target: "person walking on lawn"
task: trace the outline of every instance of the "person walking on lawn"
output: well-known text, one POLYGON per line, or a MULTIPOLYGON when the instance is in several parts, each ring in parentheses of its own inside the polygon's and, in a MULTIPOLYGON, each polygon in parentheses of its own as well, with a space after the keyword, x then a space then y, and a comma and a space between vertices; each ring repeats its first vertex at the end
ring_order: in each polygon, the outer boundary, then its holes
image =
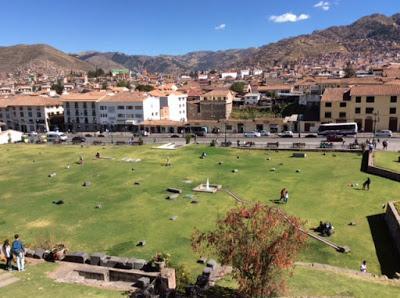
POLYGON ((3 245, 2 250, 3 248, 3 253, 6 259, 6 261, 5 270, 12 271, 12 263, 13 257, 11 251, 11 247, 10 243, 8 239, 6 239, 3 245))
POLYGON ((20 239, 18 234, 15 234, 14 239, 15 237, 15 239, 12 244, 12 253, 16 256, 17 262, 18 271, 25 271, 25 259, 24 261, 25 250, 24 246, 21 240, 20 239))

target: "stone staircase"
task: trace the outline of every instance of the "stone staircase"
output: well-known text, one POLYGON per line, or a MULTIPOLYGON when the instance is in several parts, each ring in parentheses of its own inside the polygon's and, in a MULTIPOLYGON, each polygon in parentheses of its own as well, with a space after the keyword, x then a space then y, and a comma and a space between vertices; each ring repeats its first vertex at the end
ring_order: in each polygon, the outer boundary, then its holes
POLYGON ((16 277, 12 274, 6 271, 0 271, 0 288, 2 288, 14 283, 20 280, 16 277))

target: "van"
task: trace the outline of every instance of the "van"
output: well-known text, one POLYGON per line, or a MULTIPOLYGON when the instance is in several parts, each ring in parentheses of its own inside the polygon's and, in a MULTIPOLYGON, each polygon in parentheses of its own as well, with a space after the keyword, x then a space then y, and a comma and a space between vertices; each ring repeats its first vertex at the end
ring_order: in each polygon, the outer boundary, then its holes
POLYGON ((68 138, 67 135, 61 132, 49 132, 46 134, 47 142, 51 142, 60 141, 62 142, 67 141, 68 138))

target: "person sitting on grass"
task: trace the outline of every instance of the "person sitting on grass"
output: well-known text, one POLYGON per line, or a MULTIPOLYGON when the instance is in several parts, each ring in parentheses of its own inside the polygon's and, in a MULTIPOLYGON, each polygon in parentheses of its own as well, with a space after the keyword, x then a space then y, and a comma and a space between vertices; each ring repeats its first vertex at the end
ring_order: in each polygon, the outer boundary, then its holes
POLYGON ((370 188, 371 180, 368 176, 367 180, 363 183, 363 190, 369 190, 370 188))
POLYGON ((365 263, 367 263, 364 259, 360 267, 360 271, 364 273, 368 272, 367 271, 367 264, 365 263))
POLYGON ((99 159, 100 159, 100 153, 98 151, 96 154, 96 158, 99 159))

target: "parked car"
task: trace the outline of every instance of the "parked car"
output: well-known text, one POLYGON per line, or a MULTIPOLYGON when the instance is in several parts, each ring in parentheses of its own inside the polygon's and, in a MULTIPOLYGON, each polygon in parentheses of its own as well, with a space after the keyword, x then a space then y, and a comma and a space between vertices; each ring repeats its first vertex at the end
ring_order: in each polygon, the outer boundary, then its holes
POLYGON ((283 131, 283 132, 279 134, 278 133, 279 137, 286 138, 293 138, 293 132, 291 131, 283 131))
POLYGON ((73 137, 71 141, 72 141, 73 144, 77 144, 86 142, 86 138, 81 136, 76 136, 74 137, 73 137))
POLYGON ((97 137, 102 138, 106 137, 105 136, 104 134, 98 134, 97 137))
POLYGON ((325 141, 330 142, 343 142, 343 137, 338 135, 328 135, 327 138, 327 140, 325 141))
POLYGON ((93 135, 91 134, 85 134, 85 137, 90 138, 88 137, 93 137, 93 135))
POLYGON ((261 133, 257 131, 253 131, 251 132, 246 132, 244 133, 244 137, 251 138, 257 137, 261 137, 261 133))
POLYGON ((67 135, 61 132, 54 131, 54 132, 51 131, 46 134, 47 143, 48 142, 62 142, 67 141, 68 138, 67 135))
POLYGON ((265 130, 260 130, 262 131, 259 131, 262 137, 263 136, 269 136, 272 134, 270 132, 265 130))
POLYGON ((174 134, 170 136, 172 137, 170 138, 180 138, 180 136, 176 134, 174 134))
POLYGON ((375 133, 375 137, 387 138, 391 138, 392 136, 392 131, 390 130, 380 130, 375 133))
POLYGON ((304 137, 307 138, 316 138, 319 136, 316 134, 308 134, 304 137))

